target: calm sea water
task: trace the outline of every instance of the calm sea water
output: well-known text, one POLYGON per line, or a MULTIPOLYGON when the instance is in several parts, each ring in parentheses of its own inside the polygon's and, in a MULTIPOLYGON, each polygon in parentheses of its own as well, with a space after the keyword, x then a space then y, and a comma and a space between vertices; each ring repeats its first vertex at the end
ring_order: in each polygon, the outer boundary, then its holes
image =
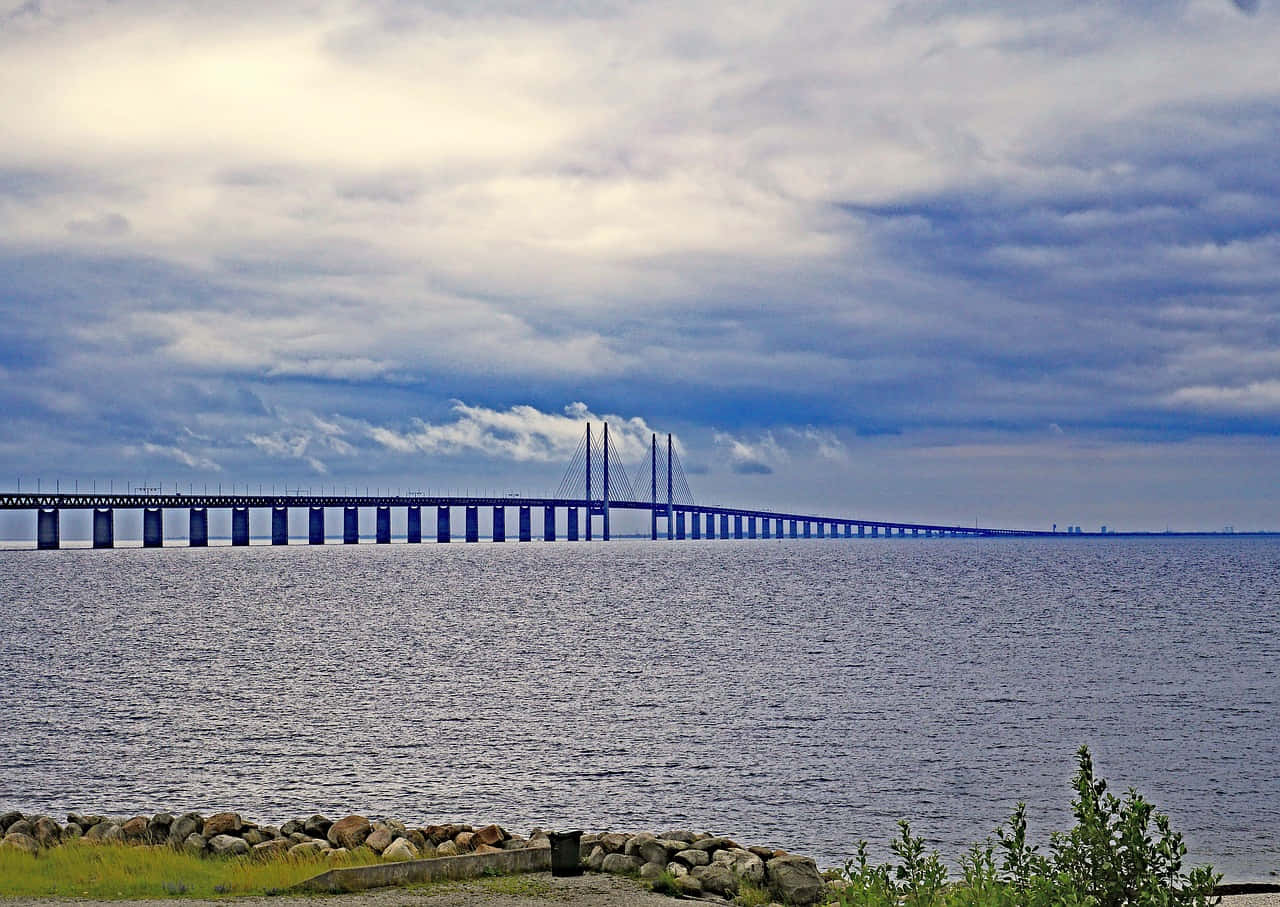
POLYGON ((1185 833, 1194 855, 1238 879, 1264 879, 1280 868, 1280 543, 1272 539, 922 540, 453 545, 0 552, 0 806, 59 814, 75 808, 119 812, 234 808, 262 821, 355 811, 416 821, 496 821, 511 826, 713 830, 842 862, 864 837, 884 847, 902 816, 951 858, 992 831, 1019 799, 1028 801, 1034 832, 1066 827, 1075 749, 1087 743, 1113 787, 1137 786, 1185 833))

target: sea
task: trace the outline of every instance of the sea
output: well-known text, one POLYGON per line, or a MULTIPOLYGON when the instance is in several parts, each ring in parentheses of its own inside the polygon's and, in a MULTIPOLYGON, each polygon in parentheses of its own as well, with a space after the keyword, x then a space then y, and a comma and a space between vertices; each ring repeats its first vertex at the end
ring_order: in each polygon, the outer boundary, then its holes
POLYGON ((696 830, 812 855, 824 866, 843 864, 865 838, 882 858, 902 819, 954 866, 961 853, 988 838, 1022 800, 1037 841, 1071 825, 1071 778, 1084 745, 1117 795, 1136 788, 1186 837, 1189 865, 1210 862, 1231 881, 1273 881, 1280 864, 1280 544, 1276 538, 1058 538, 1050 539, 903 539, 286 546, 36 551, 0 550, 0 807, 61 816, 72 809, 115 814, 233 810, 264 823, 318 813, 397 817, 409 823, 497 822, 511 829, 696 830))

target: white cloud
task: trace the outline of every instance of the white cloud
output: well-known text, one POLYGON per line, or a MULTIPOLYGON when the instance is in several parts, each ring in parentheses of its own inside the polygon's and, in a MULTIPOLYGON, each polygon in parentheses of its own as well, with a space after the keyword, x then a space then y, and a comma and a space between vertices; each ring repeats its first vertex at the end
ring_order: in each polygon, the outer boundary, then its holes
POLYGON ((134 448, 150 456, 161 457, 175 461, 189 468, 215 472, 220 472, 222 468, 219 464, 207 457, 193 454, 177 446, 165 445, 159 445, 145 441, 139 448, 134 448))
POLYGON ((1169 404, 1180 407, 1188 407, 1209 412, 1234 413, 1257 413, 1261 414, 1280 413, 1280 380, 1265 380, 1248 383, 1242 386, 1223 386, 1201 385, 1179 388, 1168 397, 1169 404))

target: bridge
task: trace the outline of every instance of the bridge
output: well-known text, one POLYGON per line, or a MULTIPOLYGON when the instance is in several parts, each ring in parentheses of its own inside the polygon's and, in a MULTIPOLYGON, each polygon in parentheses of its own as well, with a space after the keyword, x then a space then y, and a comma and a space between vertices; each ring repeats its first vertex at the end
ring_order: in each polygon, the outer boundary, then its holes
POLYGON ((325 544, 327 508, 343 509, 343 544, 359 543, 359 508, 375 509, 375 544, 391 543, 391 508, 407 509, 407 543, 422 543, 422 508, 436 508, 436 542, 453 541, 452 509, 463 509, 465 542, 479 542, 480 508, 491 508, 492 542, 507 542, 506 511, 515 507, 518 521, 515 536, 522 543, 534 540, 534 512, 541 511, 541 540, 556 541, 562 513, 565 541, 592 540, 597 521, 601 541, 611 539, 611 511, 648 511, 651 540, 728 539, 1045 536, 1066 534, 1055 532, 866 519, 840 515, 764 510, 695 503, 669 433, 661 451, 656 433, 652 436, 648 470, 634 486, 610 440, 607 423, 595 436, 589 423, 556 493, 543 497, 408 494, 404 495, 163 493, 157 489, 141 489, 124 493, 0 493, 0 510, 35 510, 37 549, 57 549, 61 546, 60 513, 64 510, 93 510, 93 548, 112 548, 115 544, 114 511, 125 508, 143 511, 143 547, 163 546, 165 510, 187 510, 189 546, 207 547, 209 509, 230 509, 233 546, 249 546, 249 510, 271 509, 271 544, 288 545, 290 509, 308 510, 308 544, 325 544))

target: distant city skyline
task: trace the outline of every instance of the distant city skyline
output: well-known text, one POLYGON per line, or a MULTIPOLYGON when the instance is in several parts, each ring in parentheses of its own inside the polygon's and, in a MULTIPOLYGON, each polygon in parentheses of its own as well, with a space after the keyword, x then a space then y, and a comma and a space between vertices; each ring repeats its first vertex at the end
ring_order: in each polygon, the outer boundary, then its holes
MULTIPOLYGON (((556 487, 585 421, 608 422, 629 470, 642 460, 651 432, 674 432, 698 501, 882 519, 1031 528, 1280 530, 1280 21, 1276 4, 1225 0, 1119 4, 755 3, 331 3, 177 7, 143 0, 35 0, 0 8, 0 489, 137 485, 426 488, 545 494, 556 487)), ((30 537, 29 516, 5 514, 0 536, 30 537)))

